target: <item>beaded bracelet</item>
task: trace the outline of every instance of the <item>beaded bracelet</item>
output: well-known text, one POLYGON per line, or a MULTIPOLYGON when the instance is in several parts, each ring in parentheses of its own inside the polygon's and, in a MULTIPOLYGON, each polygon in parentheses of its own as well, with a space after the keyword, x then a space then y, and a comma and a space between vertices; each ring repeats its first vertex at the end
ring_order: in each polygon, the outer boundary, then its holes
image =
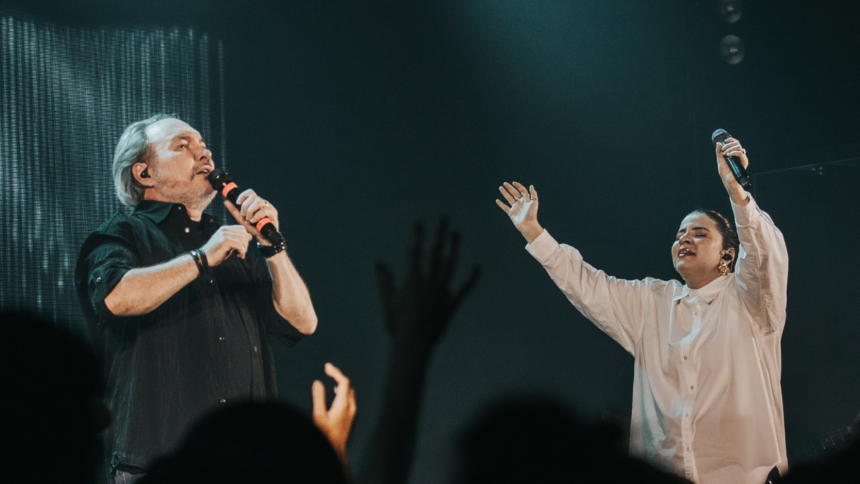
POLYGON ((281 237, 278 242, 270 246, 264 246, 257 242, 257 247, 261 254, 266 258, 270 258, 279 253, 286 250, 285 238, 281 237))

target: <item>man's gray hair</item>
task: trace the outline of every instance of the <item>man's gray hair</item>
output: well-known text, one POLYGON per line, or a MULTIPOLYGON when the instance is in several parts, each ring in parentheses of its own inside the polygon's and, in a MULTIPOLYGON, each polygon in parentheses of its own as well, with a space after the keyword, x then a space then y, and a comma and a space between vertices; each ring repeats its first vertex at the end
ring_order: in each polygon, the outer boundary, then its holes
POLYGON ((156 114, 155 116, 133 123, 125 129, 118 142, 114 154, 112 170, 116 194, 120 201, 125 205, 135 207, 142 201, 145 188, 133 177, 132 168, 136 163, 145 162, 149 149, 150 143, 146 135, 145 130, 154 123, 164 119, 177 119, 175 115, 163 114, 156 114))

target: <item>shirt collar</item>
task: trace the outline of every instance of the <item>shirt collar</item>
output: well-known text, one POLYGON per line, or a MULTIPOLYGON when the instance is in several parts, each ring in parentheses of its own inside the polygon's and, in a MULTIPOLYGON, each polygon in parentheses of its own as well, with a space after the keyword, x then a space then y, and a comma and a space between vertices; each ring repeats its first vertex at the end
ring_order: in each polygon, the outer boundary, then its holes
POLYGON ((147 200, 143 200, 135 208, 134 215, 142 216, 150 220, 156 224, 159 224, 165 220, 173 209, 175 206, 177 210, 184 210, 184 206, 181 204, 176 204, 167 202, 147 200))
MULTIPOLYGON (((157 224, 161 224, 172 214, 180 215, 188 219, 187 210, 183 204, 149 200, 143 200, 135 208, 134 215, 138 215, 148 219, 157 224)), ((204 213, 201 219, 201 225, 218 225, 218 218, 213 215, 204 213)))
POLYGON ((721 276, 712 281, 702 288, 696 289, 691 289, 686 285, 684 285, 680 293, 673 298, 673 302, 689 297, 697 297, 709 304, 715 299, 733 276, 735 274, 730 274, 725 277, 721 276))

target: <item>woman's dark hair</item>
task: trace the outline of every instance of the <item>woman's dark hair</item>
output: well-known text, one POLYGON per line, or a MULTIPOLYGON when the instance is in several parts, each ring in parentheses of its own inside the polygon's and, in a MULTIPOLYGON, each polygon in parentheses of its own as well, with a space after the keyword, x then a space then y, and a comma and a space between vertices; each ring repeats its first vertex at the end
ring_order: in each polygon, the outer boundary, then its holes
POLYGON ((728 265, 730 271, 734 272, 735 265, 738 257, 740 243, 736 228, 732 222, 720 213, 716 211, 708 209, 696 209, 692 213, 701 213, 707 216, 715 222, 718 230, 722 236, 723 240, 723 250, 733 249, 734 253, 734 257, 728 265))

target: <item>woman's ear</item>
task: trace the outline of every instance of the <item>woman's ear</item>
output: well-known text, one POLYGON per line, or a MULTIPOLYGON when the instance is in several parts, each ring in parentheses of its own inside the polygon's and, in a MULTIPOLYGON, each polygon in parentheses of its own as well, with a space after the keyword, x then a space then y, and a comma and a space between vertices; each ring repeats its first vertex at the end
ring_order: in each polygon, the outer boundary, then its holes
POLYGON ((730 262, 734 259, 734 249, 732 248, 733 249, 729 249, 723 253, 722 259, 727 261, 730 262))
POLYGON ((133 165, 132 170, 133 175, 138 184, 144 187, 149 188, 154 187, 154 182, 151 177, 148 171, 148 167, 146 163, 141 162, 133 165))

